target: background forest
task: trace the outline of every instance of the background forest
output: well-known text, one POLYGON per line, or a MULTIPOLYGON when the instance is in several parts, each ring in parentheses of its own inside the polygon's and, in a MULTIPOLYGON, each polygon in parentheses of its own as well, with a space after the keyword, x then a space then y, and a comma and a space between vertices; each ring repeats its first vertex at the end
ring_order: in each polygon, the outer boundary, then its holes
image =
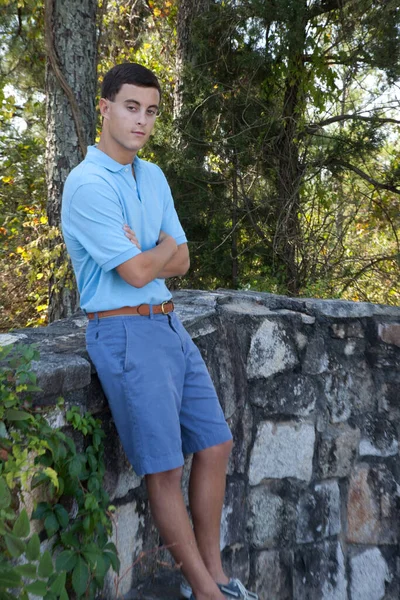
POLYGON ((59 0, 0 0, 0 330, 40 324, 72 313, 78 301, 59 229, 60 202, 63 184, 70 169, 82 160, 87 144, 94 143, 100 127, 94 104, 98 80, 115 63, 135 60, 156 71, 163 87, 162 112, 150 143, 140 155, 159 164, 169 179, 179 214, 190 243, 192 267, 187 277, 170 283, 176 287, 252 289, 299 296, 333 297, 391 304, 399 304, 400 224, 400 7, 395 0, 59 0))

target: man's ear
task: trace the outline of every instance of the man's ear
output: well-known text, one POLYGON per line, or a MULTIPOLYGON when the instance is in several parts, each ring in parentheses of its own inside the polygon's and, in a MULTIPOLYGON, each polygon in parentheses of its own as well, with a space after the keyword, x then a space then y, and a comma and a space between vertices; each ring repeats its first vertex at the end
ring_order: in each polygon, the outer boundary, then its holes
POLYGON ((108 118, 109 106, 107 99, 103 98, 100 98, 99 104, 99 108, 101 116, 104 118, 108 118))

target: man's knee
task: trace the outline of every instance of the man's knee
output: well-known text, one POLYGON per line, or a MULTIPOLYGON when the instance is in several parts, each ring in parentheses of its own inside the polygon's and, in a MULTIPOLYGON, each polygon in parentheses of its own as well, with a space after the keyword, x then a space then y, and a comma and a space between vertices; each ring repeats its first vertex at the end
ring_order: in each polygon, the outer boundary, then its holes
POLYGON ((162 472, 151 474, 145 476, 147 488, 150 490, 155 488, 159 488, 165 492, 167 489, 176 488, 181 486, 181 482, 183 470, 182 466, 177 468, 162 472))
POLYGON ((231 452, 233 445, 232 439, 227 441, 210 447, 200 451, 195 454, 197 460, 218 461, 223 460, 227 460, 231 452))

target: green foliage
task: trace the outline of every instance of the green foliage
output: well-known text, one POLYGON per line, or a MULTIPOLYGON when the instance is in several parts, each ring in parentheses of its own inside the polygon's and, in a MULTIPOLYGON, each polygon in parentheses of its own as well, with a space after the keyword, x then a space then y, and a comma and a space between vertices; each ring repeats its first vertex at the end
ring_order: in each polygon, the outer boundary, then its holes
MULTIPOLYGON (((28 395, 39 391, 35 376, 30 367, 31 361, 39 359, 37 351, 31 346, 19 345, 15 347, 0 348, 0 446, 0 595, 6 599, 12 589, 18 588, 19 598, 28 598, 29 593, 51 600, 68 599, 72 593, 77 597, 94 598, 97 591, 102 589, 105 576, 110 567, 119 572, 119 561, 116 548, 108 539, 111 529, 109 498, 102 485, 104 470, 102 441, 104 437, 99 421, 88 413, 82 415, 77 407, 71 407, 66 413, 66 420, 81 437, 84 448, 79 452, 73 439, 59 429, 53 429, 47 421, 44 409, 33 405, 28 395), (39 521, 49 542, 48 549, 41 551, 39 534, 32 528, 35 520, 39 521), (25 503, 28 498, 40 498, 30 518, 25 503), (71 514, 72 502, 75 502, 73 518, 71 514)), ((63 402, 60 398, 57 409, 62 410, 63 402)))

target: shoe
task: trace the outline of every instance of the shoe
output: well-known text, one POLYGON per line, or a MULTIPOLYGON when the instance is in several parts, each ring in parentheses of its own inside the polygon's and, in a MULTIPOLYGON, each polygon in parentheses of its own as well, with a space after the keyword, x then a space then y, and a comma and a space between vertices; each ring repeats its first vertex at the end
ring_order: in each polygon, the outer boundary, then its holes
MULTIPOLYGON (((247 590, 240 580, 236 579, 230 579, 229 584, 217 584, 223 594, 228 598, 235 598, 238 600, 260 600, 257 594, 247 590)), ((183 579, 180 586, 180 592, 182 597, 191 600, 196 600, 192 593, 192 590, 188 582, 184 579, 183 579)))

